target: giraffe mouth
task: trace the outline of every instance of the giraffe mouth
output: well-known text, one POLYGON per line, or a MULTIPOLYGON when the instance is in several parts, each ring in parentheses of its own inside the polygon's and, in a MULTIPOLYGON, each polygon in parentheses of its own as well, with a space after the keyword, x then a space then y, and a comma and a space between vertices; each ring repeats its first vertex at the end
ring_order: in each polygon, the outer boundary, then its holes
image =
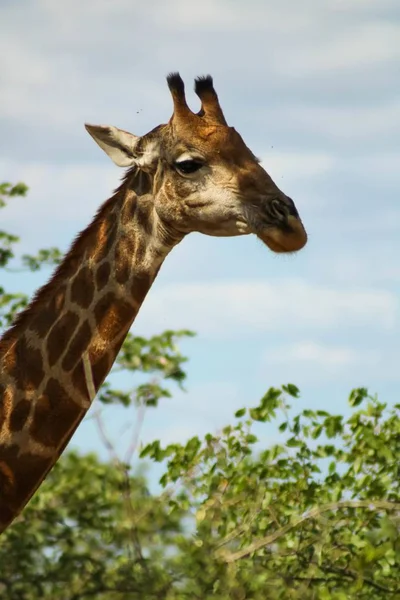
POLYGON ((287 196, 277 197, 261 202, 254 202, 247 206, 244 215, 247 223, 254 234, 271 250, 276 253, 292 253, 300 250, 307 244, 307 235, 294 203, 292 199, 287 196))
POLYGON ((301 222, 297 217, 289 216, 287 223, 278 225, 265 227, 260 229, 256 232, 257 237, 275 253, 292 253, 300 250, 307 244, 307 234, 301 222))

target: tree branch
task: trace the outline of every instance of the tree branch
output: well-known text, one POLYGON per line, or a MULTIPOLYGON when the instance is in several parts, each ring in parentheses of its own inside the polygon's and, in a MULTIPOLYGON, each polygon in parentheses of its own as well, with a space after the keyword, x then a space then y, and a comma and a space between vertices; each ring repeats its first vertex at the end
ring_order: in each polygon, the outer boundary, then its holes
MULTIPOLYGON (((344 576, 348 577, 355 580, 360 576, 357 573, 348 569, 343 569, 331 567, 324 567, 327 571, 343 577, 344 576)), ((382 585, 367 577, 362 576, 362 580, 367 584, 376 589, 383 592, 393 594, 398 592, 399 588, 395 590, 382 585)))
MULTIPOLYGON (((224 551, 220 551, 216 553, 223 560, 228 563, 234 562, 248 556, 253 553, 271 544, 307 520, 315 518, 326 512, 346 508, 366 508, 374 511, 381 510, 386 510, 391 511, 396 510, 400 510, 400 503, 394 503, 386 501, 340 501, 335 503, 329 503, 320 507, 316 507, 312 509, 305 514, 284 526, 270 535, 255 541, 247 547, 236 552, 232 553, 224 551)), ((226 543, 224 540, 221 545, 226 543)))

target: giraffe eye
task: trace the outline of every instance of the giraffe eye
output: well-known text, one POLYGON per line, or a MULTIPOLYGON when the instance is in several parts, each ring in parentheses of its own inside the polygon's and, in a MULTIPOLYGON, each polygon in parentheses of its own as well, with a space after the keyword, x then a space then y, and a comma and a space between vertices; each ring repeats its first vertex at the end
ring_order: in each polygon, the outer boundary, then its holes
POLYGON ((199 160, 186 160, 178 162, 177 163, 176 161, 174 165, 178 172, 180 172, 184 174, 190 174, 194 173, 200 169, 203 165, 199 160))

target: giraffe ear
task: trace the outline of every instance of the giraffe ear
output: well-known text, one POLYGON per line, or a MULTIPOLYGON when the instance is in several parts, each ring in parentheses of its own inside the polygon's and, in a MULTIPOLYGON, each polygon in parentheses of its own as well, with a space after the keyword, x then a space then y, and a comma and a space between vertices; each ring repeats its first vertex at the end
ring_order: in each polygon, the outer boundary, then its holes
POLYGON ((93 125, 85 124, 85 128, 95 141, 107 154, 117 166, 126 167, 137 164, 137 159, 135 153, 135 148, 137 143, 140 138, 130 133, 113 126, 93 125))

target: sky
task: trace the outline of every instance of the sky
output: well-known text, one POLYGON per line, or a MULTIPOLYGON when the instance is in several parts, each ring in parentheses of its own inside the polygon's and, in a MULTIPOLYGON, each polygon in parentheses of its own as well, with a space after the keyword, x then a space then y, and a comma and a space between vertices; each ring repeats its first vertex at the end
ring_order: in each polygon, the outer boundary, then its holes
MULTIPOLYGON (((140 432, 142 442, 160 438, 163 442, 180 441, 218 429, 231 421, 235 409, 255 405, 268 387, 293 382, 301 389, 301 399, 296 401, 296 410, 313 407, 348 414, 347 397, 352 387, 365 386, 391 404, 398 400, 400 352, 399 346, 400 250, 400 6, 397 0, 254 0, 152 1, 118 0, 0 0, 0 181, 25 181, 30 189, 27 199, 15 199, 1 213, 1 229, 21 235, 20 254, 55 245, 66 251, 77 232, 85 228, 97 208, 117 186, 123 173, 102 153, 84 129, 83 123, 108 123, 141 135, 171 117, 172 105, 165 78, 170 71, 179 71, 186 82, 188 102, 197 111, 199 102, 192 90, 194 76, 211 73, 227 120, 238 130, 280 188, 294 200, 310 237, 306 248, 293 256, 276 256, 252 236, 222 240, 191 233, 168 257, 131 331, 146 336, 171 328, 196 330, 197 336, 181 344, 188 359, 187 393, 177 391, 156 410, 147 410, 140 432)), ((109 433, 120 450, 129 443, 139 415, 132 409, 107 408, 103 415, 109 433)), ((76 432, 70 446, 104 452, 93 418, 88 418, 76 432)), ((6 275, 2 282, 9 290, 32 292, 50 276, 49 270, 40 274, 6 275)), ((262 429, 266 444, 276 439, 276 425, 262 429)))

